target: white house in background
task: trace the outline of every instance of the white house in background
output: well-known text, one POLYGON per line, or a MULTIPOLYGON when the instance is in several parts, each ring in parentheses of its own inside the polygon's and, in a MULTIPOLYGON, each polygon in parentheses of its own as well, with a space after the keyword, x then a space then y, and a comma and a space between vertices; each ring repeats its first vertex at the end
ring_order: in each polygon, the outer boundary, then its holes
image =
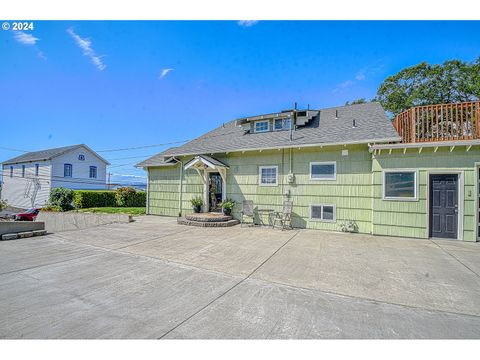
POLYGON ((23 208, 44 206, 48 201, 51 188, 61 187, 73 189, 106 189, 106 167, 109 163, 87 146, 83 144, 75 145, 26 153, 2 163, 2 174, 3 182, 1 196, 11 206, 23 208))

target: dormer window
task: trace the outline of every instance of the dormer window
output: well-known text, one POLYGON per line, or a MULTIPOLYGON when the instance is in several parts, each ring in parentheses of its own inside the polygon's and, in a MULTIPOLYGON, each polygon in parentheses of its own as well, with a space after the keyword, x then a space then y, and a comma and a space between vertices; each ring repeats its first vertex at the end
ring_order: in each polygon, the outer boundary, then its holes
POLYGON ((270 125, 269 120, 264 120, 260 121, 256 121, 254 124, 254 131, 255 133, 264 132, 268 132, 270 129, 270 125))
POLYGON ((275 131, 286 130, 290 130, 291 124, 291 119, 289 118, 279 118, 274 120, 274 129, 275 131))

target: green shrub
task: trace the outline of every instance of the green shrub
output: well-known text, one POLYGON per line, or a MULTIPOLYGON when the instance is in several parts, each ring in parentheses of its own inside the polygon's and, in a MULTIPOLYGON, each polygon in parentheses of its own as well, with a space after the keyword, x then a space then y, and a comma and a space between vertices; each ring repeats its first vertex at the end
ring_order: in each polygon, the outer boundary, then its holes
POLYGON ((49 201, 49 205, 58 206, 63 211, 67 211, 72 209, 73 198, 74 194, 73 190, 59 187, 61 188, 53 188, 50 193, 49 201))
POLYGON ((120 207, 142 207, 146 206, 146 193, 142 191, 137 192, 134 188, 128 187, 122 187, 117 189, 115 193, 116 205, 120 207))
POLYGON ((0 199, 0 211, 1 211, 7 208, 8 206, 8 205, 7 201, 0 199))
POLYGON ((81 208, 104 207, 115 207, 116 205, 115 191, 110 191, 106 190, 102 191, 88 190, 74 190, 74 204, 76 208, 81 208))
POLYGON ((61 212, 63 211, 61 207, 54 205, 46 205, 41 208, 41 211, 48 212, 61 212))

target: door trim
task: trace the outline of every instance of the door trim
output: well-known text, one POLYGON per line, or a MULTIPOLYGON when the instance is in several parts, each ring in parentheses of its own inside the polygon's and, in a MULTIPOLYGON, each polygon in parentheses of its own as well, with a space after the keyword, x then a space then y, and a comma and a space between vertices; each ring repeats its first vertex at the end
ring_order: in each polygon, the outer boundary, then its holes
POLYGON ((430 185, 431 175, 443 175, 456 174, 458 175, 457 188, 458 209, 457 220, 457 236, 456 240, 463 240, 464 218, 464 171, 442 170, 427 170, 427 178, 426 195, 427 203, 426 220, 427 224, 426 229, 426 238, 430 238, 430 185))

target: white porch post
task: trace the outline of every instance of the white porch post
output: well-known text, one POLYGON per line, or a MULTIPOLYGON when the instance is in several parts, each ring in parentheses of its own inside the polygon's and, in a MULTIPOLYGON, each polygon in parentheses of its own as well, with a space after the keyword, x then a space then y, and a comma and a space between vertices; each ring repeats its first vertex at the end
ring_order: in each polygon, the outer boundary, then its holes
POLYGON ((206 169, 203 169, 203 173, 202 175, 202 171, 197 168, 195 168, 195 169, 201 178, 203 183, 204 188, 203 195, 203 200, 204 204, 203 208, 203 212, 208 212, 209 210, 208 190, 208 175, 206 169))
POLYGON ((218 168, 218 171, 222 179, 222 201, 226 200, 227 196, 226 195, 226 169, 224 168, 218 168))

